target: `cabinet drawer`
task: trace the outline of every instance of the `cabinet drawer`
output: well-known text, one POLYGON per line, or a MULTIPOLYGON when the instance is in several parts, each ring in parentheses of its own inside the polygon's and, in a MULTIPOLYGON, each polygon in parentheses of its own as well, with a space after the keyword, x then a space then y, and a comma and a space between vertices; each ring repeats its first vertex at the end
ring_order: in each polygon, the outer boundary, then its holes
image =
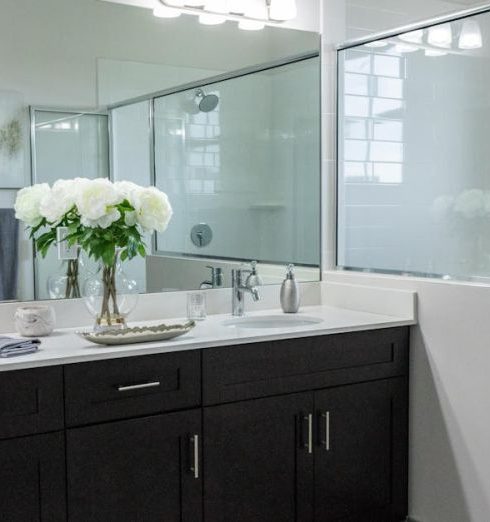
POLYGON ((151 356, 135 357, 81 364, 65 367, 65 395, 66 423, 70 426, 146 415, 184 408, 199 406, 201 401, 200 352, 193 351, 151 356))
POLYGON ((0 439, 9 438, 63 429, 63 377, 61 367, 30 370, 24 370, 0 373, 0 439))
POLYGON ((203 402, 207 405, 242 400, 270 395, 316 389, 407 374, 408 368, 408 349, 409 329, 404 327, 297 339, 244 345, 239 347, 208 349, 203 351, 203 402))

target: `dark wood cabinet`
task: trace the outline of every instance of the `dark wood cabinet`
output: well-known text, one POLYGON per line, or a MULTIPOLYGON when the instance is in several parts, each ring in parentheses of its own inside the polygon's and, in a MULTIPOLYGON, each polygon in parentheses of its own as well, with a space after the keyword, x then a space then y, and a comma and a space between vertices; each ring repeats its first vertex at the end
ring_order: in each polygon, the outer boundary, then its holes
POLYGON ((191 411, 116 422, 91 427, 70 429, 67 434, 67 465, 69 522, 133 522, 141 520, 147 522, 199 522, 202 518, 202 496, 201 463, 201 410, 191 411))
POLYGON ((407 516, 408 394, 408 327, 358 332, 135 357, 0 374, 0 522, 399 522, 407 516))
POLYGON ((369 514, 377 514, 380 520, 401 520, 407 513, 406 499, 407 447, 406 380, 401 378, 341 387, 315 392, 315 405, 317 424, 317 442, 315 452, 315 522, 349 520, 364 521, 369 514))
POLYGON ((206 522, 268 522, 273 521, 290 522, 311 520, 313 493, 311 487, 313 475, 313 448, 309 431, 312 420, 313 396, 306 393, 204 408, 204 439, 205 471, 204 509, 206 522))
POLYGON ((50 434, 0 441, 0 522, 62 522, 66 520, 65 483, 65 466, 64 433, 54 433, 50 434))

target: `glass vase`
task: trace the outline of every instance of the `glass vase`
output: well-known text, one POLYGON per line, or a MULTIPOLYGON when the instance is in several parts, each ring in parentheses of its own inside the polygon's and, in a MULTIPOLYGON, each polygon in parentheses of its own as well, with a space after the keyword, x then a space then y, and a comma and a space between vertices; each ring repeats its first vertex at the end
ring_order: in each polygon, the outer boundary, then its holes
POLYGON ((103 331, 126 328, 126 318, 133 311, 137 304, 139 295, 136 281, 128 277, 125 273, 118 253, 113 264, 109 266, 102 263, 96 274, 85 281, 84 288, 84 297, 85 303, 90 313, 94 316, 95 322, 94 330, 98 332, 103 331))
POLYGON ((49 276, 47 282, 48 292, 50 299, 68 299, 79 298, 82 296, 81 289, 81 283, 82 273, 86 272, 83 260, 79 251, 76 258, 72 259, 63 260, 57 273, 49 276))

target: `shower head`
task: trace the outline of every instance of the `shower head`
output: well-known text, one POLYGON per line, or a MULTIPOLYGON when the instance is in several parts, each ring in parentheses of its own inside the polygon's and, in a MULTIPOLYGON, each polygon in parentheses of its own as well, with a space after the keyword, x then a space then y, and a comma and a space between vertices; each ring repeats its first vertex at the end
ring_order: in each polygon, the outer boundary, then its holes
POLYGON ((199 105, 199 110, 206 113, 215 110, 219 103, 219 98, 217 95, 213 94, 206 95, 202 89, 198 89, 195 94, 196 98, 200 98, 199 105))

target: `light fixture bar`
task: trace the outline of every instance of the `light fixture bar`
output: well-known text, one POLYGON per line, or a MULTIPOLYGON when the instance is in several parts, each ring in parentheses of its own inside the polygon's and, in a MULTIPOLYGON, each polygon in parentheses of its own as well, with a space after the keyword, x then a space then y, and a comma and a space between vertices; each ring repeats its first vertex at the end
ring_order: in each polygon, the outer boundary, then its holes
MULTIPOLYGON (((239 14, 233 13, 225 13, 207 9, 202 7, 180 6, 173 5, 166 0, 159 0, 166 7, 177 10, 184 14, 201 15, 206 14, 219 16, 225 18, 227 20, 240 22, 241 21, 260 22, 270 26, 282 26, 285 21, 279 21, 268 18, 261 18, 239 14)), ((270 0, 266 0, 267 7, 270 7, 270 0)))

